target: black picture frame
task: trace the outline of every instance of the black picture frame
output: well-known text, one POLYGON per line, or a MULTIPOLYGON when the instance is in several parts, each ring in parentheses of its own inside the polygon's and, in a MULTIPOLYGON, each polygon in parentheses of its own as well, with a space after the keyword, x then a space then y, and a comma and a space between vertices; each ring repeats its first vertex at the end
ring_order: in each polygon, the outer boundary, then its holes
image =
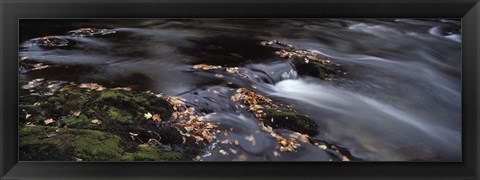
POLYGON ((478 0, 317 0, 240 0, 144 0, 140 1, 130 0, 117 1, 101 0, 0 0, 1 31, 0 92, 0 179, 101 179, 251 179, 399 179, 479 179, 479 152, 480 148, 479 137, 479 101, 480 39, 480 4, 478 0), (18 54, 18 19, 23 18, 194 18, 200 18, 381 18, 462 18, 462 99, 463 143, 462 162, 457 163, 409 162, 363 162, 341 163, 315 162, 237 162, 233 163, 219 162, 127 162, 122 163, 106 162, 18 162, 17 112, 18 86, 17 78, 18 74, 17 64, 18 54))

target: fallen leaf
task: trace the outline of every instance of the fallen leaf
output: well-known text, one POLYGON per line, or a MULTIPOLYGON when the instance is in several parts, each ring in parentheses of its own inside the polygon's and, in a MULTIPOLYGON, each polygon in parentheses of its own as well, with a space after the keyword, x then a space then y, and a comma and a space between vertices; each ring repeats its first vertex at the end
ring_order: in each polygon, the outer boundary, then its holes
POLYGON ((78 87, 83 89, 87 89, 101 91, 105 89, 102 85, 95 83, 83 83, 78 86, 78 87))
POLYGON ((161 120, 161 118, 159 114, 155 114, 152 116, 152 120, 157 121, 155 122, 160 122, 161 120))
POLYGON ((325 150, 326 148, 327 150, 327 146, 325 145, 319 145, 318 147, 325 150))
POLYGON ((143 148, 148 147, 149 147, 149 145, 145 143, 141 144, 138 145, 138 146, 143 148))
POLYGON ((204 71, 212 70, 217 69, 223 68, 220 66, 216 66, 204 64, 196 64, 198 65, 194 65, 193 68, 194 69, 200 69, 204 71))
POLYGON ((44 123, 47 125, 55 122, 55 120, 51 118, 44 120, 44 123))
POLYGON ((223 155, 227 155, 228 154, 225 150, 221 149, 220 148, 219 153, 223 155))
POLYGON ((25 119, 28 119, 30 117, 32 117, 30 116, 32 115, 27 113, 25 117, 25 119))
POLYGON ((31 70, 39 70, 44 69, 50 67, 49 65, 44 65, 43 63, 40 63, 32 65, 35 67, 31 70))
POLYGON ((35 79, 30 81, 25 85, 22 86, 22 89, 31 89, 43 83, 41 82, 44 81, 44 78, 37 78, 39 79, 35 79))
POLYGON ((81 111, 76 111, 72 113, 74 116, 78 117, 81 113, 81 111))
POLYGON ((91 122, 91 123, 96 124, 101 124, 102 122, 101 121, 97 119, 93 119, 91 122))
POLYGON ((148 112, 144 114, 144 116, 147 120, 148 119, 152 118, 152 114, 149 112, 148 112))
POLYGON ((128 91, 132 91, 132 88, 128 87, 115 87, 117 88, 112 88, 112 90, 117 90, 128 91))

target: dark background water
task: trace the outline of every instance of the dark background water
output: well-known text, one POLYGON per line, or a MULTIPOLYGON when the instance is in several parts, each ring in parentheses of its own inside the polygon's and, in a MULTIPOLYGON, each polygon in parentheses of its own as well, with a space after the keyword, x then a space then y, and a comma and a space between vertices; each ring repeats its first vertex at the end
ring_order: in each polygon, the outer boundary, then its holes
POLYGON ((93 20, 20 20, 20 56, 26 56, 33 60, 51 64, 50 68, 23 73, 21 80, 43 77, 47 79, 81 82, 96 82, 111 86, 130 86, 135 88, 184 97, 188 100, 201 99, 194 106, 210 113, 208 118, 222 124, 220 128, 237 130, 230 134, 241 141, 239 147, 214 144, 204 156, 204 160, 231 160, 239 157, 232 155, 219 155, 218 149, 234 148, 251 160, 330 160, 326 152, 313 146, 305 144, 302 150, 296 153, 285 153, 279 158, 271 154, 275 146, 275 140, 265 133, 257 133, 260 129, 254 116, 226 107, 231 103, 229 99, 237 87, 254 88, 266 96, 292 104, 298 111, 308 115, 319 125, 319 138, 346 148, 356 157, 365 160, 388 160, 461 161, 461 20, 447 19, 237 19, 233 20, 213 19, 97 19, 93 20), (272 48, 261 46, 258 42, 273 39, 294 45, 300 48, 318 52, 335 62, 343 65, 348 74, 342 78, 328 81, 312 77, 297 76, 293 67, 284 59, 276 57, 272 48), (67 31, 84 27, 113 29, 118 32, 112 36, 98 37, 68 37, 76 43, 71 49, 47 49, 36 46, 31 39, 48 35, 66 35, 67 31), (227 73, 221 80, 208 72, 193 72, 190 66, 199 63, 227 66, 237 66, 250 77, 242 80, 227 73), (258 144, 252 145, 242 137, 253 134, 258 144))

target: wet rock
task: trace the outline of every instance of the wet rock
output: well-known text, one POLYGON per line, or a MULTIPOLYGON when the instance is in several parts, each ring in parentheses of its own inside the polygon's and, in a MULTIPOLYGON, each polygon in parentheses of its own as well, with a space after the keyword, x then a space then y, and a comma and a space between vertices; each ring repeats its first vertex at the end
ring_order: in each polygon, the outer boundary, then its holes
POLYGON ((309 118, 294 111, 284 110, 264 110, 264 116, 262 117, 263 121, 266 125, 270 126, 275 129, 276 128, 282 128, 309 135, 310 136, 314 136, 318 134, 317 125, 314 121, 309 118))
POLYGON ((318 77, 325 80, 330 80, 335 77, 338 76, 346 74, 346 73, 341 67, 341 65, 334 65, 330 64, 331 60, 318 60, 312 56, 298 55, 293 55, 290 59, 292 60, 291 61, 294 65, 299 75, 306 75, 311 76, 318 77))
POLYGON ((281 41, 274 40, 270 41, 262 41, 260 44, 264 46, 267 46, 281 50, 275 52, 276 55, 282 58, 287 58, 292 62, 296 69, 299 75, 305 75, 317 77, 321 78, 325 80, 331 80, 332 78, 347 74, 340 64, 333 64, 329 58, 319 56, 319 53, 311 51, 300 49, 292 45, 280 42, 281 41))
POLYGON ((38 39, 34 40, 34 43, 41 47, 50 48, 55 48, 68 47, 72 45, 72 42, 61 36, 44 36, 46 37, 36 38, 38 39))
POLYGON ((248 106, 248 110, 255 113, 255 117, 259 119, 264 123, 269 126, 273 128, 281 128, 291 130, 295 132, 303 133, 312 136, 318 135, 317 125, 314 121, 309 118, 294 111, 292 107, 288 105, 282 104, 271 99, 249 90, 245 88, 240 88, 235 92, 238 92, 231 97, 231 101, 238 102, 242 102, 248 106))
POLYGON ((102 36, 110 34, 113 34, 117 32, 115 30, 107 29, 86 28, 85 28, 79 28, 81 29, 72 30, 67 33, 73 36, 88 37, 98 36, 102 36))

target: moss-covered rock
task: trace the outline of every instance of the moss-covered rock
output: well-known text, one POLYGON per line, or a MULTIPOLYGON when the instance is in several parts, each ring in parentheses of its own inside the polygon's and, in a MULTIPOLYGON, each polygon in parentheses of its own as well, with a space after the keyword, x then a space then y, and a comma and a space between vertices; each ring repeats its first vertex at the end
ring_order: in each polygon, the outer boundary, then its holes
MULTIPOLYGON (((89 161, 146 160, 158 161, 181 160, 189 160, 196 156, 201 149, 198 144, 184 143, 184 139, 175 127, 175 123, 165 122, 170 119, 173 109, 166 100, 148 92, 141 92, 123 88, 105 88, 93 83, 88 85, 80 86, 71 83, 57 91, 51 92, 51 95, 39 95, 28 90, 20 92, 20 104, 19 102, 21 160, 52 160, 73 161, 79 159, 89 161), (162 147, 175 146, 175 150, 170 152, 163 152, 162 147), (155 114, 159 121, 144 117, 146 113, 155 114), (151 140, 156 140, 160 144, 149 144, 151 140)), ((49 89, 41 86, 48 86, 47 82, 41 82, 36 89, 49 89)), ((186 137, 186 142, 190 142, 190 138, 186 137)))
POLYGON ((332 78, 333 76, 337 76, 345 73, 340 67, 342 66, 337 65, 332 65, 329 60, 319 60, 318 58, 310 56, 305 55, 293 54, 290 59, 291 61, 294 65, 299 75, 305 75, 317 77, 328 80, 332 78))
POLYGON ((184 159, 182 154, 178 152, 162 152, 156 148, 152 147, 139 147, 138 151, 134 153, 126 153, 122 158, 122 160, 129 161, 176 161, 184 159))
POLYGON ((280 57, 289 59, 295 67, 299 75, 306 75, 311 76, 318 77, 322 79, 329 80, 336 76, 347 74, 342 68, 340 64, 332 64, 328 58, 320 56, 321 55, 317 52, 297 48, 293 45, 288 44, 275 40, 270 41, 263 41, 260 43, 264 46, 268 46, 278 50, 275 54, 280 57))
POLYGON ((287 110, 264 110, 265 115, 262 118, 264 123, 269 126, 273 128, 282 128, 310 135, 310 136, 314 136, 318 134, 317 125, 314 121, 307 117, 296 112, 287 110))
POLYGON ((42 126, 27 126, 20 128, 19 132, 20 144, 20 160, 27 161, 33 160, 52 161, 137 161, 167 161, 184 160, 182 153, 176 152, 162 152, 159 148, 149 146, 143 147, 138 147, 132 152, 127 152, 122 149, 121 143, 122 139, 115 135, 99 131, 78 129, 59 128, 42 126))
POLYGON ((28 161, 29 160, 63 160, 72 161, 80 159, 90 161, 108 161, 122 159, 123 151, 119 145, 121 139, 117 136, 98 131, 78 129, 70 129, 40 126, 29 126, 20 128, 19 133, 19 142, 20 160, 28 161))
POLYGON ((127 126, 144 119, 144 113, 149 113, 158 114, 163 119, 170 119, 172 108, 164 99, 156 97, 155 95, 143 92, 139 92, 116 90, 110 90, 98 91, 73 87, 69 87, 68 89, 56 92, 49 96, 39 96, 31 95, 27 92, 22 92, 19 107, 21 111, 20 116, 20 122, 25 123, 30 122, 38 125, 42 125, 42 121, 46 118, 51 118, 61 122, 68 127, 92 129, 101 129, 106 130, 118 125, 127 125, 127 126), (99 119, 102 123, 92 127, 90 120, 99 119), (27 119, 27 113, 29 116, 27 119))

